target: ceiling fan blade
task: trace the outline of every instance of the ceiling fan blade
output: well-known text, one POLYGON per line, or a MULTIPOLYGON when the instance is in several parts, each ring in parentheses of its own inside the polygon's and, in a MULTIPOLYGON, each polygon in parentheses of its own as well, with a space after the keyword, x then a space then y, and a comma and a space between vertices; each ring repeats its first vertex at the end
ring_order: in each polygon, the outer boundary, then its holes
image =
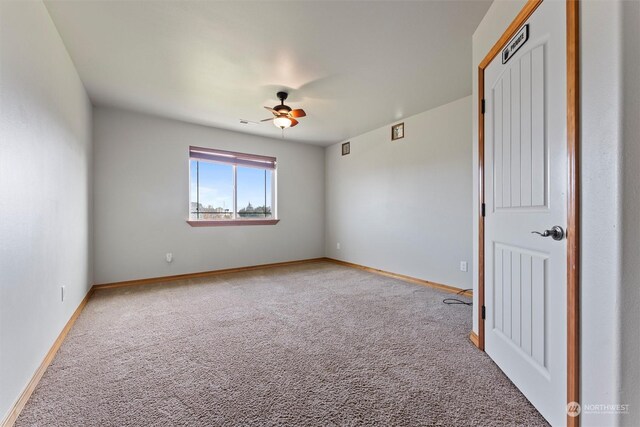
POLYGON ((296 118, 305 117, 306 115, 305 111, 302 109, 296 109, 289 112, 289 116, 292 118, 296 118))
POLYGON ((272 118, 269 118, 261 120, 261 122, 271 121, 274 119, 272 118))
POLYGON ((278 116, 279 114, 279 113, 270 107, 264 106, 264 108, 268 110, 274 114, 274 115, 278 116))
POLYGON ((291 126, 289 127, 293 127, 296 126, 299 122, 296 120, 292 118, 291 119, 291 126))

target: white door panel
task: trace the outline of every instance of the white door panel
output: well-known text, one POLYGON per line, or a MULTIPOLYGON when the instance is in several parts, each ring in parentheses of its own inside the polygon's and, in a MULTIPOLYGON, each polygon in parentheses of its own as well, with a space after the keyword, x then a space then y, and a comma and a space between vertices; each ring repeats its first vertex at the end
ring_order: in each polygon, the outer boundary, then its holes
POLYGON ((566 240, 558 241, 530 233, 547 230, 556 225, 566 228, 567 159, 566 132, 566 77, 565 2, 545 0, 529 18, 529 39, 507 63, 503 65, 499 54, 485 69, 485 200, 486 206, 485 229, 485 350, 552 425, 565 425, 566 416, 566 240))
POLYGON ((545 44, 540 44, 529 51, 523 52, 522 56, 513 58, 510 65, 493 85, 489 99, 500 101, 492 104, 494 139, 493 149, 495 178, 494 183, 494 210, 499 209, 519 207, 546 207, 547 194, 546 179, 548 175, 545 158, 545 140, 544 101, 545 97, 544 70, 544 56, 545 44))

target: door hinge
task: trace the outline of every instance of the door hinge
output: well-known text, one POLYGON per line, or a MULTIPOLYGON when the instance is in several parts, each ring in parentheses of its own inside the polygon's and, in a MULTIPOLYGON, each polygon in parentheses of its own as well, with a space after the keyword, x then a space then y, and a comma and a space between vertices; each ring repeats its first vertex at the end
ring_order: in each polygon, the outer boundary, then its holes
POLYGON ((481 309, 481 316, 484 321, 486 318, 486 307, 483 305, 481 309))
POLYGON ((481 216, 484 217, 485 217, 485 211, 486 207, 485 203, 482 203, 481 208, 481 216))
POLYGON ((481 102, 481 113, 484 114, 485 114, 485 99, 482 99, 481 102))

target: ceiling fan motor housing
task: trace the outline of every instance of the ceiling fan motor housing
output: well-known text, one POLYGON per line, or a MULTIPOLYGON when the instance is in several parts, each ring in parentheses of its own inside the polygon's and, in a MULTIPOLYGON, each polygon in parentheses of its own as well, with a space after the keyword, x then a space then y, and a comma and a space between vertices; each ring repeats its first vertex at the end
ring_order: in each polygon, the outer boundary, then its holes
POLYGON ((277 105, 272 108, 280 114, 286 114, 290 112, 291 108, 285 105, 284 106, 284 102, 287 98, 289 93, 283 92, 282 91, 277 93, 278 100, 279 98, 282 104, 278 105, 277 105))
POLYGON ((278 105, 272 108, 274 110, 281 114, 286 114, 291 111, 291 108, 285 105, 278 105))

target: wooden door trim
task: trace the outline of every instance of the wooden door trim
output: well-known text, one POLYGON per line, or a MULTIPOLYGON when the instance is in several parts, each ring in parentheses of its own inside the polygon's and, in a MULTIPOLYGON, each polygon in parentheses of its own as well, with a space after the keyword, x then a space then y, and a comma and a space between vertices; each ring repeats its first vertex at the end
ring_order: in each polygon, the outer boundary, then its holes
MULTIPOLYGON (((579 266, 580 256, 579 246, 580 240, 579 230, 580 220, 580 163, 579 104, 580 100, 579 79, 579 0, 566 0, 567 26, 566 30, 567 76, 567 157, 568 165, 567 238, 567 402, 580 402, 580 302, 579 298, 580 288, 579 266)), ((484 179, 484 114, 483 110, 484 90, 484 70, 544 0, 528 0, 516 17, 478 66, 478 192, 479 232, 478 263, 479 267, 478 292, 478 307, 485 306, 485 261, 484 244, 485 236, 483 206, 485 202, 484 179)), ((478 348, 485 350, 485 324, 481 307, 478 311, 478 348)), ((576 427, 580 425, 580 415, 574 417, 567 415, 567 426, 576 427)))
MULTIPOLYGON (((580 248, 580 143, 580 120, 579 37, 579 0, 567 0, 567 140, 568 182, 567 261, 567 402, 580 402, 580 278, 579 274, 580 248)), ((580 423, 579 415, 575 417, 567 416, 567 427, 578 427, 580 423)))

